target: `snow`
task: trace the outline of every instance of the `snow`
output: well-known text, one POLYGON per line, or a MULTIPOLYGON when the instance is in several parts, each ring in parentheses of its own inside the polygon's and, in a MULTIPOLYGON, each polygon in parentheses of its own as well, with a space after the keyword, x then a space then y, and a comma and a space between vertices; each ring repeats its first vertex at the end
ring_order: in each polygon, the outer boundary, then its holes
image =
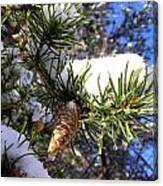
MULTIPOLYGON (((105 57, 90 59, 91 60, 86 59, 82 60, 76 60, 72 63, 72 67, 74 74, 74 76, 79 75, 85 70, 87 65, 90 64, 91 66, 89 73, 90 76, 86 82, 85 85, 86 90, 92 95, 99 95, 99 92, 97 82, 98 77, 100 74, 100 83, 102 91, 103 91, 108 83, 109 79, 109 76, 111 76, 116 89, 117 91, 118 85, 118 77, 120 77, 120 74, 124 72, 126 67, 127 62, 128 64, 128 72, 127 81, 129 78, 129 76, 133 70, 136 71, 140 71, 139 81, 144 79, 145 71, 145 65, 143 57, 142 57, 137 54, 132 54, 129 53, 125 54, 117 54, 105 57)), ((62 73, 62 78, 66 84, 67 80, 68 75, 67 70, 69 67, 69 65, 67 65, 62 73)))
POLYGON ((20 85, 23 86, 27 86, 31 84, 33 77, 33 72, 28 70, 23 67, 21 70, 20 75, 21 73, 20 81, 20 85))
POLYGON ((4 49, 4 45, 2 41, 0 41, 0 50, 3 50, 4 49))
MULTIPOLYGON (((20 133, 19 133, 11 128, 4 125, 1 125, 1 154, 3 154, 5 149, 5 144, 7 148, 8 147, 12 144, 12 145, 7 151, 8 156, 11 162, 12 161, 25 154, 30 153, 34 153, 33 151, 29 149, 29 142, 27 141, 26 140, 23 144, 22 142, 26 139, 24 135, 21 135, 20 139, 19 140, 20 133)), ((44 169, 43 164, 33 155, 27 155, 17 161, 15 165, 16 165, 17 168, 20 168, 20 170, 27 174, 27 177, 46 178, 50 178, 46 169, 44 169)))
POLYGON ((47 123, 51 122, 53 118, 53 115, 48 108, 47 110, 45 106, 44 106, 39 102, 38 102, 36 97, 34 97, 30 98, 30 99, 26 105, 28 112, 29 110, 32 114, 32 120, 33 122, 37 121, 42 120, 43 123, 47 123))
POLYGON ((76 105, 74 101, 70 101, 69 103, 68 101, 67 108, 68 106, 71 110, 72 109, 76 107, 76 105))

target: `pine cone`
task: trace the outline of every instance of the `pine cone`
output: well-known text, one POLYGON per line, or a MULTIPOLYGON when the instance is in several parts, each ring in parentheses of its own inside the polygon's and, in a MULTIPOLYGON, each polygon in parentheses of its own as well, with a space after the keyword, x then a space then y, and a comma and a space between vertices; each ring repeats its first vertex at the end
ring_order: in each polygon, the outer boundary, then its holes
POLYGON ((55 156, 60 152, 64 150, 68 144, 69 144, 76 133, 80 126, 80 121, 79 123, 80 115, 80 109, 78 105, 72 101, 69 102, 69 103, 62 107, 59 111, 56 116, 55 126, 56 126, 52 134, 52 136, 49 144, 48 151, 49 155, 54 156, 55 156))

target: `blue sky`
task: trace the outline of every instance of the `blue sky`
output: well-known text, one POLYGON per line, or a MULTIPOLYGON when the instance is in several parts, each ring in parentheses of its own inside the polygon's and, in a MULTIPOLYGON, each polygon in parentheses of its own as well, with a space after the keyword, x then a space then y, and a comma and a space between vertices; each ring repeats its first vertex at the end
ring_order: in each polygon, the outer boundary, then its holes
MULTIPOLYGON (((154 36, 155 34, 155 27, 156 25, 150 20, 152 20, 154 15, 152 9, 153 7, 150 8, 151 5, 148 4, 149 8, 148 6, 149 13, 146 13, 145 21, 150 23, 146 24, 141 24, 139 30, 139 23, 137 24, 138 28, 135 28, 132 30, 129 29, 128 32, 133 35, 132 40, 129 36, 125 35, 121 35, 121 37, 117 38, 118 45, 122 47, 126 47, 127 52, 132 52, 137 53, 143 56, 146 60, 148 65, 154 64, 155 62, 155 51, 156 40, 154 36), (139 39, 143 39, 144 43, 138 47, 138 42, 140 42, 139 39), (142 29, 143 25, 144 26, 146 27, 142 29), (137 51, 136 49, 137 46, 137 51), (144 46, 144 51, 143 49, 144 46)), ((107 26, 108 35, 111 36, 120 28, 125 19, 125 17, 124 10, 128 11, 128 15, 132 17, 133 15, 137 15, 135 17, 142 16, 142 11, 145 11, 147 7, 146 6, 146 2, 136 1, 138 2, 116 2, 109 4, 111 5, 108 11, 107 17, 110 22, 107 26)), ((132 25, 136 19, 134 20, 130 19, 130 24, 132 25)))

